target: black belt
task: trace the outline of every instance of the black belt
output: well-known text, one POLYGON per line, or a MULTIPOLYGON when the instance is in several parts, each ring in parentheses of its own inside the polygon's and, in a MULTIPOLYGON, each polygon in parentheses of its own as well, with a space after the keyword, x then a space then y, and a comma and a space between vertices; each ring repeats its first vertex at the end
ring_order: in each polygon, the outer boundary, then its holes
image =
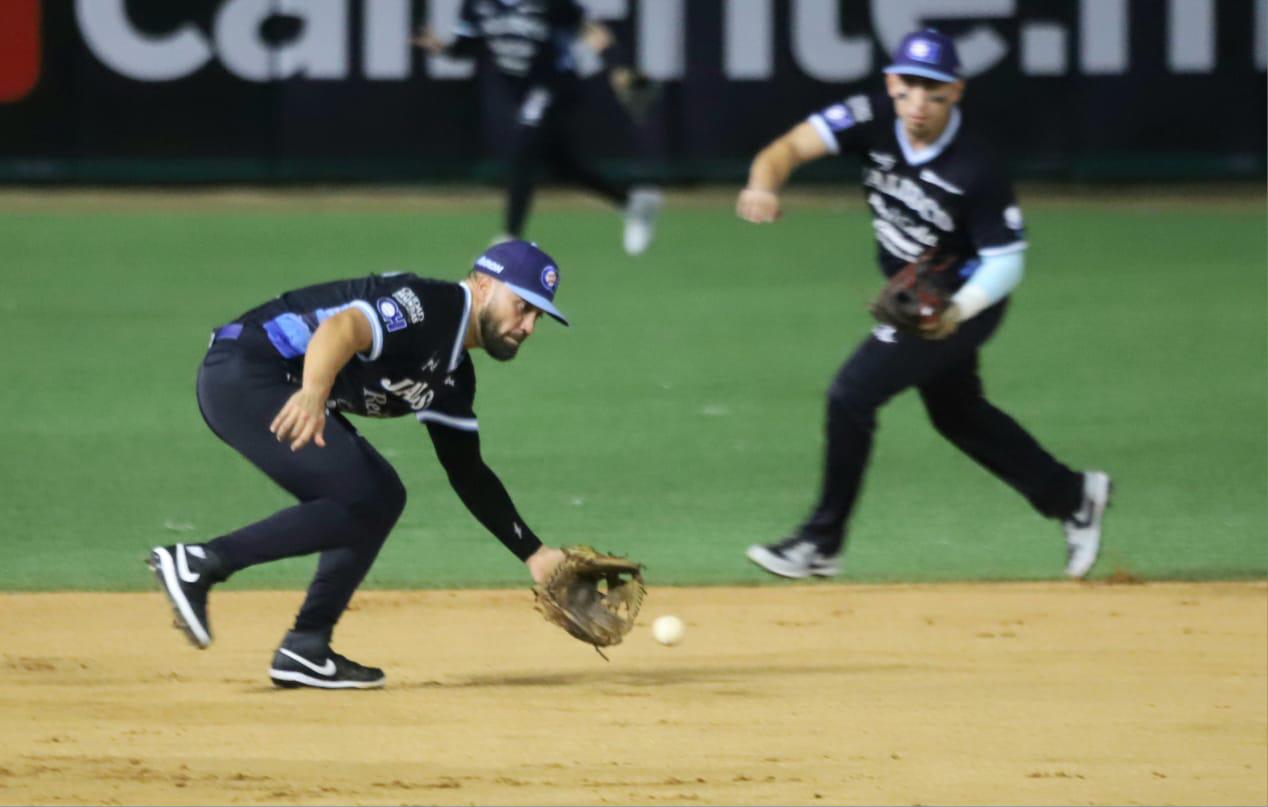
POLYGON ((237 340, 241 335, 244 327, 242 323, 230 323, 213 329, 211 339, 212 344, 219 341, 230 340, 237 340))

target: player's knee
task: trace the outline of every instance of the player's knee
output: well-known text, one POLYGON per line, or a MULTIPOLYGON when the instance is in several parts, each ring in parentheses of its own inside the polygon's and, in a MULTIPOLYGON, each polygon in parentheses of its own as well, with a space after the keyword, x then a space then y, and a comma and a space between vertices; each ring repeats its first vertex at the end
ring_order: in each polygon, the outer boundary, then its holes
POLYGON ((829 389, 827 401, 828 418, 830 426, 837 424, 846 424, 871 431, 875 425, 875 411, 878 406, 873 397, 865 394, 858 386, 847 383, 836 383, 829 389))
POLYGON ((965 426, 973 420, 975 407, 973 401, 965 399, 941 400, 932 401, 925 398, 925 408, 931 423, 940 434, 949 437, 953 437, 964 430, 965 426))
POLYGON ((358 524, 364 535, 384 539, 399 518, 404 509, 407 497, 406 490, 397 475, 377 477, 346 501, 349 513, 358 524))

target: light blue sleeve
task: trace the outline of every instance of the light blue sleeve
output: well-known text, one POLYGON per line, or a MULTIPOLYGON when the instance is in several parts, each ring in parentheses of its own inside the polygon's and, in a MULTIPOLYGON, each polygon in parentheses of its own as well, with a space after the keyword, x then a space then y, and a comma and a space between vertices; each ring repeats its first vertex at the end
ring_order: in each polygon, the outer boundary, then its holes
POLYGON ((1001 300, 1018 286, 1024 276, 1024 251, 1019 250, 1004 254, 980 256, 980 265, 966 283, 953 296, 952 300, 960 309, 962 319, 967 319, 1001 300))

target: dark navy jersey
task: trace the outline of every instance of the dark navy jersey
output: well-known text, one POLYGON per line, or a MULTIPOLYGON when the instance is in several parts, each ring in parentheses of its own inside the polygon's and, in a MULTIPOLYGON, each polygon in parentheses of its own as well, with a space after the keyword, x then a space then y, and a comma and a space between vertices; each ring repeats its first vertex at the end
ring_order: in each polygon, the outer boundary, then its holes
POLYGON ((418 420, 470 431, 479 429, 473 409, 476 381, 472 360, 462 345, 471 313, 471 294, 464 285, 402 273, 378 275, 325 283, 288 292, 236 319, 254 336, 248 342, 277 353, 291 368, 292 379, 299 384, 308 343, 322 320, 351 307, 361 312, 371 325, 373 340, 369 353, 358 354, 339 372, 332 387, 330 405, 342 412, 374 417, 415 416, 418 420))
POLYGON ((512 78, 548 82, 572 75, 575 69, 571 48, 584 17, 583 10, 575 0, 464 0, 455 32, 459 38, 456 44, 461 48, 468 47, 462 40, 482 42, 492 62, 498 71, 512 78))
POLYGON ((948 125, 936 143, 914 154, 888 95, 854 95, 813 115, 808 119, 834 153, 857 153, 862 159, 862 189, 870 209, 882 272, 890 276, 931 247, 964 258, 954 286, 961 285, 977 266, 976 258, 1025 250, 1022 216, 1010 182, 989 150, 962 130, 961 111, 953 108, 948 125))

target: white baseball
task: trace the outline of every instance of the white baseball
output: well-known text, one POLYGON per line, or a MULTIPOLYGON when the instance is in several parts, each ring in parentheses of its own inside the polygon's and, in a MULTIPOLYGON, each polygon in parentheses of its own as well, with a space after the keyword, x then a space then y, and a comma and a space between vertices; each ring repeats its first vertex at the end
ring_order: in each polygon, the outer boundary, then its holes
POLYGON ((657 642, 663 645, 672 646, 681 642, 685 633, 685 626, 680 618, 670 615, 657 617, 652 624, 652 633, 657 642))

